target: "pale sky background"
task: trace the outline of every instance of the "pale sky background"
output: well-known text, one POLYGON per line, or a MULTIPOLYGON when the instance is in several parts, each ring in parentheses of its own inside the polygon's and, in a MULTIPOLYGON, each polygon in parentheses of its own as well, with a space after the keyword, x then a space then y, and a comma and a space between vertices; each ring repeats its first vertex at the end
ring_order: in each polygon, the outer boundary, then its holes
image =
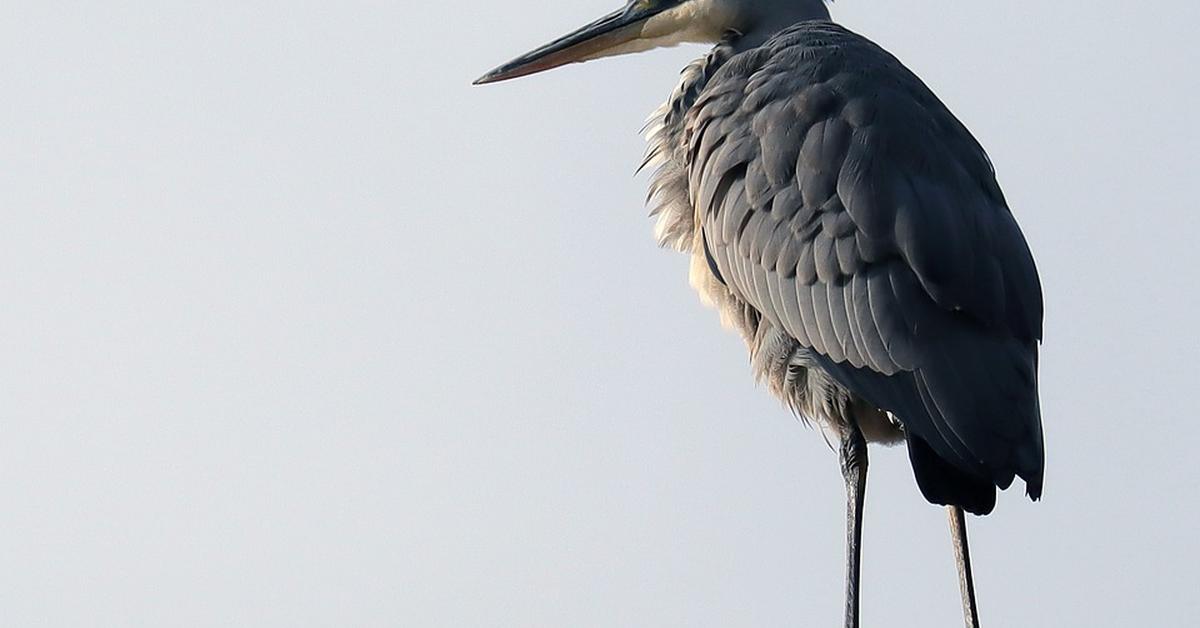
MULTIPOLYGON (((751 381, 744 348, 690 292, 682 256, 655 248, 642 203, 646 180, 632 176, 643 150, 637 130, 702 46, 601 61, 486 89, 468 86, 484 70, 616 7, 612 0, 414 2, 68 2, 15 0, 0 11, 0 622, 6 626, 838 626, 841 617, 844 493, 834 453, 751 381)), ((1197 379, 1199 290, 1200 10, 1196 2, 838 0, 834 18, 882 44, 922 76, 985 145, 1040 265, 1048 304, 1041 381, 1048 456, 1045 499, 1035 505, 1009 490, 991 517, 970 520, 981 611, 988 627, 1192 626, 1200 614, 1197 379)), ((903 449, 873 450, 865 529, 864 626, 960 626, 961 618, 944 513, 919 497, 903 449)))

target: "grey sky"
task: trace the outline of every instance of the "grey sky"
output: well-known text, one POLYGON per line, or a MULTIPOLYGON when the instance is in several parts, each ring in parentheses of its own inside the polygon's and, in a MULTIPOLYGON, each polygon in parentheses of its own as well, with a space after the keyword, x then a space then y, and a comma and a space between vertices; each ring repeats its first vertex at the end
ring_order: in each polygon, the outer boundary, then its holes
MULTIPOLYGON (((750 380, 744 349, 687 288, 685 259, 654 247, 642 204, 646 180, 631 176, 643 152, 637 130, 702 46, 597 62, 486 89, 468 86, 484 70, 614 7, 609 0, 571 2, 10 2, 0 19, 0 400, 0 617, 11 626, 837 626, 842 592, 842 486, 834 454, 750 380)), ((1185 626, 1200 614, 1195 409, 1200 252, 1195 189, 1200 111, 1196 2, 1002 2, 839 0, 834 18, 884 45, 924 78, 985 145, 1040 264, 1048 305, 1041 385, 1048 453, 1045 500, 1031 505, 1016 490, 1003 494, 994 516, 970 520, 982 617, 989 626, 1185 626)), ((920 499, 902 450, 873 450, 865 528, 864 625, 958 626, 957 590, 943 512, 920 499)))

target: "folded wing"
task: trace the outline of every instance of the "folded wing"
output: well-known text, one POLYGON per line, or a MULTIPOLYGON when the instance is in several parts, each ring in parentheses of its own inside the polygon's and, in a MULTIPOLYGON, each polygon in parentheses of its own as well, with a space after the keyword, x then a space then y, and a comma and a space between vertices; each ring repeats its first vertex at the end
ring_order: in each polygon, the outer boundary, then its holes
MULTIPOLYGON (((762 47, 732 58, 708 84, 687 116, 689 192, 701 218, 705 250, 717 275, 732 291, 817 354, 818 362, 844 387, 900 418, 908 433, 918 479, 929 498, 944 501, 935 477, 938 463, 963 472, 967 481, 1006 488, 1016 474, 1025 479, 1030 496, 1040 496, 1043 464, 1041 425, 1036 389, 1037 343, 1041 335, 1042 299, 1036 269, 1023 236, 1006 205, 985 152, 928 88, 889 54, 863 38, 831 23, 805 23, 782 33, 762 47)), ((972 510, 991 510, 988 502, 972 510)))

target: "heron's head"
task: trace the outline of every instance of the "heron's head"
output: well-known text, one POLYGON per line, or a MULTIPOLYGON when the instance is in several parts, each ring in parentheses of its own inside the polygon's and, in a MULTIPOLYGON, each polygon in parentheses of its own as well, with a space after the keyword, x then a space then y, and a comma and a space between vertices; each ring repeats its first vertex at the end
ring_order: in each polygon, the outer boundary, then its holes
POLYGON ((829 18, 823 0, 631 0, 626 6, 595 21, 492 70, 476 80, 474 84, 484 84, 521 77, 572 63, 648 50, 687 42, 714 43, 731 32, 743 34, 773 32, 804 19, 829 18))

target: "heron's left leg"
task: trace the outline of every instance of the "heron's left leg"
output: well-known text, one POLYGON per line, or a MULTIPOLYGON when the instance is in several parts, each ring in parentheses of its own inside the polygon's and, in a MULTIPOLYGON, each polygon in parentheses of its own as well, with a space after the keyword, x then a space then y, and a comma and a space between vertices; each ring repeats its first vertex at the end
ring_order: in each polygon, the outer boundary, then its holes
POLYGON ((847 491, 847 558, 845 624, 846 628, 859 628, 859 589, 861 546, 861 533, 867 471, 867 447, 866 442, 859 428, 853 424, 844 431, 840 451, 840 460, 847 491))

